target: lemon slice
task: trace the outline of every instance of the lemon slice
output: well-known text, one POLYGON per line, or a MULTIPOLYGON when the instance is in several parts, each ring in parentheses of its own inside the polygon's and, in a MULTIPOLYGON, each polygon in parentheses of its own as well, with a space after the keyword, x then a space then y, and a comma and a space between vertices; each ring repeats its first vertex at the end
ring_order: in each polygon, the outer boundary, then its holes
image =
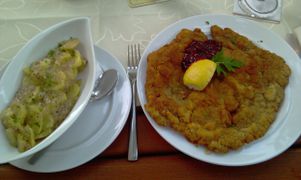
POLYGON ((189 67, 184 74, 183 78, 183 82, 188 88, 201 91, 202 90, 208 85, 214 74, 216 69, 216 63, 211 60, 207 59, 203 59, 205 60, 199 60, 190 65, 189 67))

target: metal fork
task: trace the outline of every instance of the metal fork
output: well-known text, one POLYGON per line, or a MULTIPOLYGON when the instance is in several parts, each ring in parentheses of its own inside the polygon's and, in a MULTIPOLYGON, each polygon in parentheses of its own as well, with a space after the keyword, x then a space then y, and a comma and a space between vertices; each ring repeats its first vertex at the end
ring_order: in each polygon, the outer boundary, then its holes
POLYGON ((136 121, 136 79, 138 64, 140 60, 140 44, 136 44, 132 45, 128 45, 128 62, 127 73, 131 83, 132 89, 132 100, 131 113, 130 132, 129 142, 128 155, 128 160, 131 161, 136 161, 138 158, 137 136, 136 121))

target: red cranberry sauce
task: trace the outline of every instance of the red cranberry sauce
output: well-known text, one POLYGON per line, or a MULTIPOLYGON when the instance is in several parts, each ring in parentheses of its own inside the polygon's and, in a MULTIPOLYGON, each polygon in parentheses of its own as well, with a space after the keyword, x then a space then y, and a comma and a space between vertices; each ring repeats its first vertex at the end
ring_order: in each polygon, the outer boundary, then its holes
POLYGON ((183 70, 186 70, 192 63, 201 59, 211 59, 217 52, 221 51, 222 47, 222 44, 219 42, 214 40, 198 41, 194 40, 185 48, 184 55, 181 65, 183 70))

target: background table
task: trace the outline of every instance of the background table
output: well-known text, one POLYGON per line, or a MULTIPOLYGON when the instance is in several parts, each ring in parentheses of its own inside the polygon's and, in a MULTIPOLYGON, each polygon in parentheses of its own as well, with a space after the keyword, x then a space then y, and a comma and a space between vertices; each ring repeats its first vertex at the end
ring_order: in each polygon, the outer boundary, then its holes
MULTIPOLYGON (((232 14, 233 6, 233 0, 172 0, 159 4, 136 8, 129 8, 126 0, 9 0, 0 0, 0 69, 4 67, 21 47, 31 38, 39 32, 56 23, 73 17, 84 16, 91 17, 92 23, 93 39, 96 45, 109 51, 117 57, 125 67, 127 55, 127 44, 140 42, 143 49, 158 32, 168 25, 180 19, 194 15, 213 13, 224 14, 232 14)), ((47 175, 22 171, 8 164, 0 165, 0 179, 40 178, 45 175, 49 178, 61 177, 91 179, 101 178, 120 179, 124 178, 139 179, 145 178, 150 179, 166 178, 181 179, 227 178, 272 179, 301 179, 301 143, 300 139, 288 150, 276 158, 260 164, 244 167, 228 167, 216 166, 193 159, 176 150, 162 139, 153 129, 140 109, 138 113, 138 128, 139 160, 135 162, 127 162, 127 152, 129 129, 128 123, 121 133, 111 146, 103 153, 86 164, 71 170, 47 175)), ((283 0, 283 11, 281 23, 277 24, 258 21, 258 23, 272 30, 288 41, 291 40, 292 29, 301 25, 301 15, 299 11, 301 1, 295 0, 283 0)))

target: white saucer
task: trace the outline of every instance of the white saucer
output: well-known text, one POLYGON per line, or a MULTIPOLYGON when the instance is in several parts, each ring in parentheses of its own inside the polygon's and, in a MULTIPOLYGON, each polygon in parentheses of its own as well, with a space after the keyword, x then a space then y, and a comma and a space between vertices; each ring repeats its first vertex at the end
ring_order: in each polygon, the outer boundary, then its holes
POLYGON ((12 165, 25 170, 36 172, 57 172, 67 170, 82 165, 95 157, 104 151, 118 136, 124 126, 129 114, 131 103, 131 90, 129 81, 125 70, 121 64, 116 58, 106 51, 98 47, 94 46, 96 59, 104 70, 113 68, 118 71, 119 78, 116 86, 112 94, 98 101, 89 103, 78 119, 69 130, 64 133, 47 151, 33 166, 26 161, 30 158, 29 157, 11 162, 9 163, 12 165))

